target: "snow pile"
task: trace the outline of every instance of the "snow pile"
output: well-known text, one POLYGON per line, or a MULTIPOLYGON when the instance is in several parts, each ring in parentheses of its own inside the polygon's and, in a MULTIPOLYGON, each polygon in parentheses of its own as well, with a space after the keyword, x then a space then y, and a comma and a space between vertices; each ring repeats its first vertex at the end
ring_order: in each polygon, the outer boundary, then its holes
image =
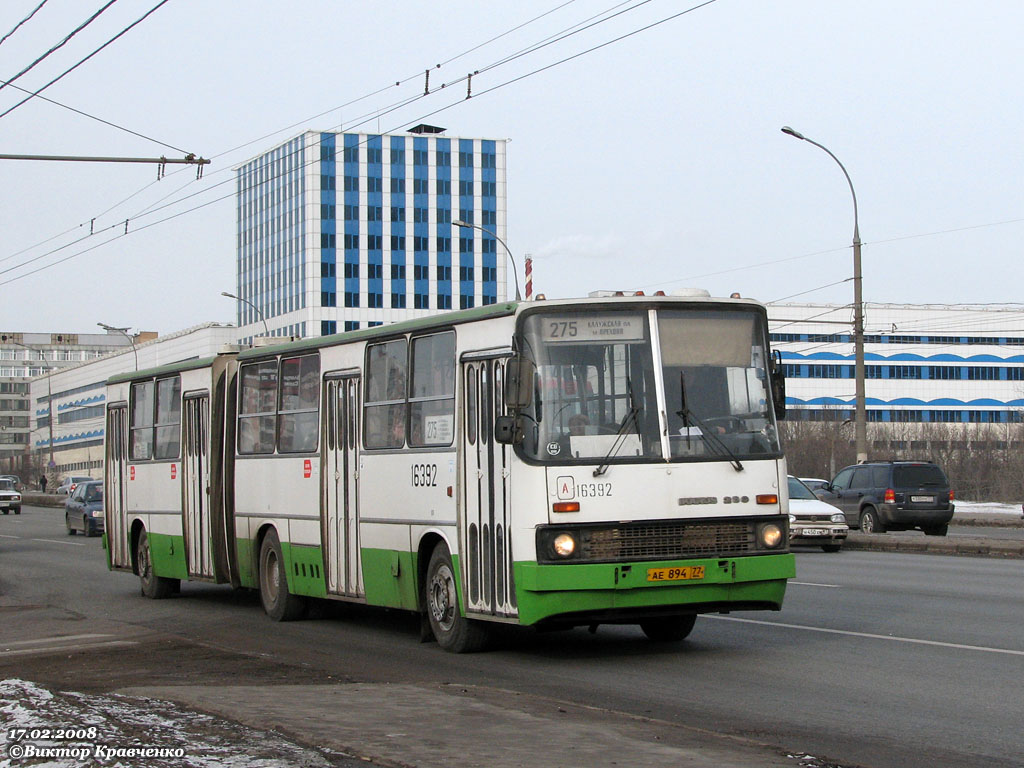
POLYGON ((956 514, 986 514, 1009 515, 1020 519, 1022 512, 1022 508, 1021 504, 1007 504, 954 500, 956 514))
POLYGON ((15 768, 19 766, 44 766, 48 768, 81 768, 82 764, 109 766, 113 768, 215 768, 276 768, 281 765, 322 768, 332 765, 321 752, 301 747, 274 734, 255 730, 220 718, 177 708, 173 702, 115 695, 88 695, 71 692, 52 692, 31 682, 18 679, 0 680, 0 722, 6 730, 4 748, 0 753, 0 768, 15 768), (181 750, 181 756, 153 757, 124 757, 117 755, 141 748, 155 748, 167 751, 181 750), (87 750, 92 756, 86 761, 66 753, 78 753, 87 750), (47 749, 58 750, 49 757, 44 754, 47 749), (36 749, 36 753, 24 752, 16 754, 20 750, 36 749), (22 738, 10 739, 12 732, 22 738))

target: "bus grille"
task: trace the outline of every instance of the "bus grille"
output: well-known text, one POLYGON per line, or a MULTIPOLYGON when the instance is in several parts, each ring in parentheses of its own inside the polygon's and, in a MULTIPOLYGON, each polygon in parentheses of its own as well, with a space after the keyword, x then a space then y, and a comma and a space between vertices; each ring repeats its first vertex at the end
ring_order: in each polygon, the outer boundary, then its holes
POLYGON ((756 550, 754 524, 749 521, 721 521, 696 523, 646 523, 624 524, 609 528, 582 529, 580 561, 611 561, 656 560, 746 554, 756 550))

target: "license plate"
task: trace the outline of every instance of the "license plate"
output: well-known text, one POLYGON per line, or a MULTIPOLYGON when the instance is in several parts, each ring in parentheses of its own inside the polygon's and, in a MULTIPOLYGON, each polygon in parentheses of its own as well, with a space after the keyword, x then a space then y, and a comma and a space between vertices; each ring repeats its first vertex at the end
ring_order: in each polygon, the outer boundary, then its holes
POLYGON ((811 528, 798 531, 798 535, 809 536, 825 536, 829 534, 828 530, 824 529, 811 528))
POLYGON ((696 580, 703 579, 705 574, 704 566, 687 566, 683 567, 656 568, 647 570, 647 581, 652 582, 669 581, 696 580))
POLYGON ((915 503, 934 503, 936 497, 932 496, 921 496, 913 495, 910 500, 915 503))

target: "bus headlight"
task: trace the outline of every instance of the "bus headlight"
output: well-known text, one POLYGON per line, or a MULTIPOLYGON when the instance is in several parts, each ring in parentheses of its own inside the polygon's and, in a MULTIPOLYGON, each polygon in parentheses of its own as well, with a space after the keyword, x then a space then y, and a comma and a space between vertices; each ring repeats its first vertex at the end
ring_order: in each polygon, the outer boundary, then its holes
POLYGON ((572 556, 576 548, 576 542, 572 535, 568 533, 561 533, 553 539, 552 546, 554 551, 558 556, 567 558, 572 556))
POLYGON ((759 530, 759 536, 762 546, 768 549, 773 549, 777 548, 782 544, 784 539, 783 532, 779 525, 774 523, 770 523, 762 526, 759 530))

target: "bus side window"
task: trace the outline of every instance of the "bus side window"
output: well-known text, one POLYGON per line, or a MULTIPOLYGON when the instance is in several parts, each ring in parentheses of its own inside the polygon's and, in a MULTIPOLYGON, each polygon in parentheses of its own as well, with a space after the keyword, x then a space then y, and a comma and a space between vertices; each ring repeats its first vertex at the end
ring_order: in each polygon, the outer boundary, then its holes
POLYGON ((454 437, 455 409, 455 336, 453 331, 414 338, 412 342, 412 393, 409 410, 411 446, 431 446, 450 445, 454 437))
POLYGON ((402 448, 405 442, 405 421, 407 370, 407 342, 405 338, 366 346, 366 377, 364 411, 364 443, 366 448, 402 448))

